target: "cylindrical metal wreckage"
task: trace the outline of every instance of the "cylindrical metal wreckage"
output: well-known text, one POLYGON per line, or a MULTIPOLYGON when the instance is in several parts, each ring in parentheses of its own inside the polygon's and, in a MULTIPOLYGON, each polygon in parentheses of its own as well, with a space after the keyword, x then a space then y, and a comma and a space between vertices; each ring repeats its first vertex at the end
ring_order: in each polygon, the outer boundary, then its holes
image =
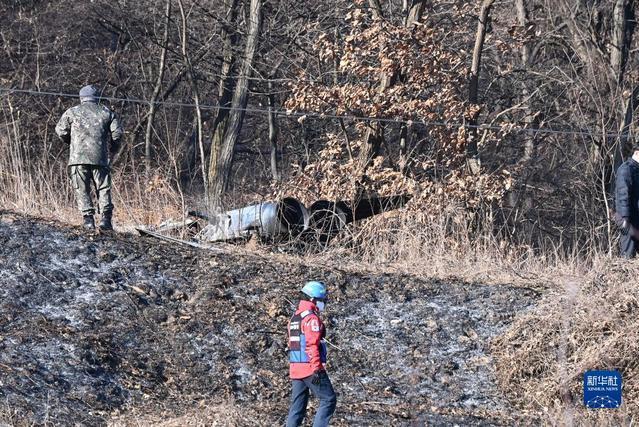
POLYGON ((294 198, 285 198, 278 202, 265 202, 229 211, 209 218, 209 223, 198 235, 200 239, 208 241, 225 241, 245 238, 255 233, 261 236, 274 238, 293 237, 299 235, 308 227, 309 213, 303 204, 294 198))
POLYGON ((201 240, 210 241, 226 241, 246 238, 253 234, 272 239, 283 240, 294 238, 300 236, 322 243, 326 243, 342 230, 349 223, 376 215, 380 213, 396 209, 402 206, 410 199, 409 195, 395 196, 363 199, 356 202, 352 201, 333 201, 320 200, 313 203, 308 209, 297 199, 289 197, 277 202, 270 201, 233 210, 208 218, 209 224, 201 230, 198 236, 201 240))

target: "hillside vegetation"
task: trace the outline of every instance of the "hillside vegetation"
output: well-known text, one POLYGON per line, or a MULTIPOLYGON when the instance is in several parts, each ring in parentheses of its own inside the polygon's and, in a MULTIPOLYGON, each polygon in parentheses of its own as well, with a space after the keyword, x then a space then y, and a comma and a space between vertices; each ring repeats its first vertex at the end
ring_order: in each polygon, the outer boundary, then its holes
POLYGON ((0 349, 0 411, 7 423, 234 424, 278 424, 286 409, 287 385, 282 330, 297 289, 308 277, 323 277, 337 293, 329 315, 335 342, 334 375, 341 393, 337 425, 401 424, 634 423, 637 411, 636 262, 617 260, 617 231, 609 217, 616 169, 636 144, 639 89, 635 1, 457 0, 209 0, 69 1, 10 0, 0 3, 0 349), (327 245, 216 245, 213 252, 170 246, 129 234, 133 226, 182 218, 189 209, 210 213, 289 196, 308 204, 320 199, 351 201, 400 194, 411 196, 405 207, 349 225, 327 245), (107 236, 82 234, 67 170, 68 148, 52 130, 64 111, 78 102, 77 91, 87 83, 100 86, 104 102, 121 116, 126 130, 122 146, 112 158, 115 233, 107 236), (585 411, 580 398, 583 371, 620 368, 624 376, 624 404, 618 411, 585 411), (247 320, 260 321, 260 329, 246 327, 247 320))

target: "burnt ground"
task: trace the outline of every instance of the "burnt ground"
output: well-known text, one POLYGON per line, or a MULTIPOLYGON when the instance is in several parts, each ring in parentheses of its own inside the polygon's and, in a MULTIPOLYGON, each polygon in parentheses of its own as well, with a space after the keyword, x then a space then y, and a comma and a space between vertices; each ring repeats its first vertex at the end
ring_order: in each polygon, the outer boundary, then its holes
POLYGON ((216 252, 160 242, 127 234, 88 235, 79 229, 0 210, 0 420, 11 424, 104 425, 114 421, 133 424, 140 414, 155 414, 162 419, 186 417, 203 406, 230 403, 251 414, 252 424, 282 426, 287 409, 288 390, 285 328, 300 285, 306 279, 319 278, 330 284, 331 300, 326 314, 330 341, 339 348, 329 347, 329 372, 339 396, 334 425, 507 425, 522 421, 496 387, 488 341, 506 328, 515 314, 534 304, 538 296, 534 290, 512 286, 443 281, 407 275, 366 273, 304 264, 291 257, 257 254, 233 249, 216 252))

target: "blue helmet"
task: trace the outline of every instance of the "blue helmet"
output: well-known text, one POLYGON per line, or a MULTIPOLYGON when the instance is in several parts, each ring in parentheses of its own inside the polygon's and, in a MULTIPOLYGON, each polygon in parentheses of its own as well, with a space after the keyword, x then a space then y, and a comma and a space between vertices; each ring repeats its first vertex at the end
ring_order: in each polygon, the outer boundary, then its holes
POLYGON ((320 281, 308 281, 304 286, 301 291, 301 292, 310 297, 320 300, 325 300, 327 297, 327 291, 326 287, 324 283, 320 281))

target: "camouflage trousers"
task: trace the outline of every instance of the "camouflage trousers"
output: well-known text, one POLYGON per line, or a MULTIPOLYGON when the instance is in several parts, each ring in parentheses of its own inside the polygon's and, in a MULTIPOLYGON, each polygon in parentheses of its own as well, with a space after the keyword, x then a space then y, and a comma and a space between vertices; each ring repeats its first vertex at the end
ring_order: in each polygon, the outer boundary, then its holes
POLYGON ((78 208, 85 215, 93 215, 95 211, 91 192, 95 191, 99 204, 99 208, 101 213, 109 212, 113 210, 111 194, 111 183, 110 168, 96 165, 86 165, 73 165, 69 166, 72 185, 75 191, 78 208))

